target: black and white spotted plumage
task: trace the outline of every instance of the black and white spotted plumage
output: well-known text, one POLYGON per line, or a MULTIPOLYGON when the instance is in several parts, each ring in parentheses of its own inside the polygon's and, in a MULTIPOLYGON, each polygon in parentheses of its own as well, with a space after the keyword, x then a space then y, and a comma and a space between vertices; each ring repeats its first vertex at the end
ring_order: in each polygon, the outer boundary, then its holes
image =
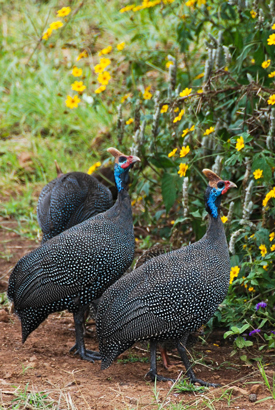
POLYGON ((96 323, 102 361, 102 369, 108 368, 116 357, 130 347, 137 341, 146 340, 150 341, 151 359, 151 368, 149 374, 153 380, 168 380, 156 374, 156 347, 158 342, 174 341, 186 367, 187 374, 192 382, 198 382, 204 385, 212 385, 196 378, 186 355, 185 348, 189 334, 195 331, 209 320, 225 297, 229 286, 230 268, 229 252, 223 225, 218 213, 221 200, 221 195, 236 185, 229 181, 223 181, 210 170, 202 170, 210 182, 207 188, 205 198, 206 209, 209 213, 209 225, 206 233, 202 239, 191 245, 155 257, 121 278, 104 293, 98 307, 96 323))
POLYGON ((37 215, 38 221, 43 233, 42 243, 43 243, 67 229, 88 219, 97 214, 105 211, 113 206, 113 199, 110 190, 97 180, 94 176, 79 172, 70 172, 65 174, 61 174, 55 179, 49 182, 42 190, 39 197, 37 208, 37 215))
MULTIPOLYGON (((97 215, 67 230, 44 243, 38 248, 22 258, 15 267, 10 276, 8 290, 8 298, 13 302, 15 311, 21 319, 22 329, 22 338, 24 342, 30 333, 37 328, 50 313, 67 309, 74 314, 77 340, 76 347, 78 351, 82 349, 82 358, 86 358, 83 339, 82 324, 83 312, 93 300, 99 298, 106 289, 123 274, 133 261, 135 244, 130 197, 126 189, 128 172, 131 167, 139 158, 131 156, 123 156, 121 164, 124 168, 121 174, 121 188, 115 205, 105 212, 97 215)), ((119 152, 111 147, 108 151, 117 156, 115 167, 119 168, 119 152)))

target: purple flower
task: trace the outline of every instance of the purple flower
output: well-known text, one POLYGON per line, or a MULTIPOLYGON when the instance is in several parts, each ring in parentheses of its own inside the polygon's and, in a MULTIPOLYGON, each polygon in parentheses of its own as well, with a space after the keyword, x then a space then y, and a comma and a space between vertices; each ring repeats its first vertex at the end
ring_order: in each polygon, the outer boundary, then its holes
POLYGON ((252 330, 249 334, 249 336, 252 336, 253 334, 261 332, 261 330, 259 329, 256 329, 252 330))
POLYGON ((271 331, 272 334, 275 334, 275 331, 271 331))
POLYGON ((259 308, 266 308, 267 306, 268 305, 264 302, 259 302, 255 307, 256 310, 259 310, 259 308))

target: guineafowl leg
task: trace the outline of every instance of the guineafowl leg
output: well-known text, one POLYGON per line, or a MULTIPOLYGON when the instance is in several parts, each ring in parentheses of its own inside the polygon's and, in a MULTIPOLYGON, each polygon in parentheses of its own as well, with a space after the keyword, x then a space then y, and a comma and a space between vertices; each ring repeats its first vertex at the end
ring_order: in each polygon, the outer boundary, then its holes
POLYGON ((166 378, 157 374, 156 354, 157 346, 157 342, 153 341, 150 341, 150 352, 151 356, 150 363, 150 371, 146 374, 150 376, 152 381, 156 381, 154 380, 161 381, 170 381, 174 382, 174 380, 170 378, 166 378))
POLYGON ((217 384, 206 382, 197 378, 196 378, 195 374, 192 369, 190 362, 187 356, 185 347, 184 346, 181 341, 178 341, 177 346, 178 351, 185 366, 186 367, 187 375, 192 383, 196 383, 196 382, 203 386, 210 387, 218 387, 221 385, 217 384))
POLYGON ((98 352, 90 351, 85 348, 83 332, 84 315, 86 308, 87 307, 81 307, 78 312, 74 313, 75 330, 76 336, 76 343, 70 351, 76 350, 75 354, 78 353, 83 360, 87 360, 93 362, 95 361, 93 360, 101 360, 101 358, 98 352))

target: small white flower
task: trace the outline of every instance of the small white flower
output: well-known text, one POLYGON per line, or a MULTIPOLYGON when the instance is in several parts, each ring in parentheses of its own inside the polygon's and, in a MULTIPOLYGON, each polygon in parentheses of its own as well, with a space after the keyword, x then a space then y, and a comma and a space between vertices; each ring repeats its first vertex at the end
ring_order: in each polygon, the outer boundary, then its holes
POLYGON ((92 104, 94 102, 94 98, 92 96, 88 96, 85 92, 82 96, 82 99, 89 104, 92 104))

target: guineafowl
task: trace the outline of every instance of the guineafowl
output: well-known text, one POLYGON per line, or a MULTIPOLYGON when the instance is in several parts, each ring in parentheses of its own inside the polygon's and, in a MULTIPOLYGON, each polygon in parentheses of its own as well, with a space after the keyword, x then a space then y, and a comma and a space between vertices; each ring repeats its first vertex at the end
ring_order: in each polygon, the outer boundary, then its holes
POLYGON ((208 386, 213 384, 197 379, 191 367, 185 351, 186 342, 189 334, 197 329, 211 318, 215 311, 226 295, 229 286, 230 266, 228 247, 222 221, 219 215, 219 208, 222 196, 231 188, 237 186, 229 181, 224 181, 210 170, 205 169, 203 172, 210 182, 205 194, 205 203, 206 209, 209 214, 209 225, 206 233, 202 239, 190 245, 156 257, 148 261, 143 265, 121 278, 104 293, 98 308, 96 324, 102 361, 101 368, 105 369, 109 367, 115 358, 138 341, 145 340, 150 340, 151 364, 149 374, 152 380, 170 380, 157 374, 156 359, 156 347, 158 342, 174 341, 185 366, 191 382, 198 382, 202 385, 208 386))
POLYGON ((42 190, 38 199, 37 212, 38 222, 43 233, 42 244, 48 240, 66 230, 88 219, 97 214, 105 211, 113 206, 113 200, 111 191, 101 183, 93 176, 82 172, 71 172, 63 174, 57 163, 55 161, 57 172, 57 178, 49 182, 42 190))
POLYGON ((99 356, 85 349, 83 338, 83 317, 85 312, 92 300, 99 298, 106 288, 121 276, 133 261, 135 244, 130 197, 126 189, 129 169, 140 159, 135 156, 127 156, 112 147, 107 150, 115 157, 115 166, 114 171, 116 184, 119 192, 117 201, 114 206, 105 212, 97 215, 67 230, 44 243, 38 248, 22 258, 15 267, 10 276, 8 290, 8 297, 13 302, 15 311, 21 319, 23 344, 29 335, 33 331, 45 320, 50 313, 67 309, 74 314, 76 337, 76 343, 75 347, 81 358, 91 361, 99 356))

